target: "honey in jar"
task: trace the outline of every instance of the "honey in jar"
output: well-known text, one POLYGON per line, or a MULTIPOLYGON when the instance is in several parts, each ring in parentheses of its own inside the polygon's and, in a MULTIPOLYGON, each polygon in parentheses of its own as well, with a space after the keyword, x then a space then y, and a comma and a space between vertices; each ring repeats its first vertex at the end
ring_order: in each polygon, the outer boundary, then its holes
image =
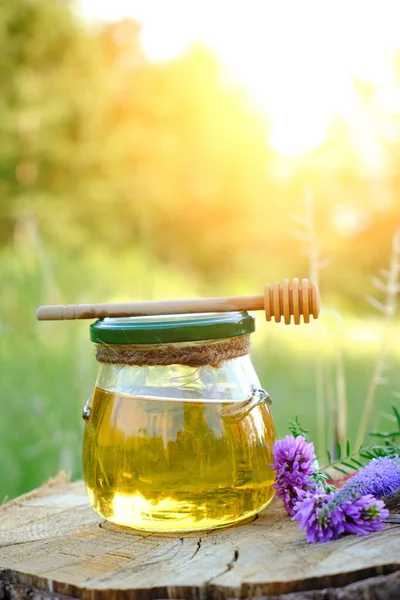
POLYGON ((100 366, 95 389, 84 410, 85 426, 83 454, 84 479, 91 504, 102 517, 117 524, 148 531, 187 531, 227 526, 252 516, 267 506, 273 496, 272 446, 275 438, 275 431, 268 394, 262 389, 250 359, 250 335, 254 330, 254 319, 246 312, 218 313, 120 318, 106 318, 91 325, 91 340, 97 344, 97 356, 100 366))

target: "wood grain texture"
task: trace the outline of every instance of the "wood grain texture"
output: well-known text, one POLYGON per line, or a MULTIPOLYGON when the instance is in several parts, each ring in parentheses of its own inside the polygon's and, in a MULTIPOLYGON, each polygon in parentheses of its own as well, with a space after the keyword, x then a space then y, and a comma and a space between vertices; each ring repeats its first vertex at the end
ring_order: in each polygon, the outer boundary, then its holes
MULTIPOLYGON (((202 599, 250 598, 293 593, 290 598, 374 598, 372 583, 370 595, 361 595, 361 586, 354 591, 354 595, 335 595, 327 590, 369 578, 393 573, 400 569, 400 525, 389 523, 384 530, 366 537, 349 536, 327 544, 308 545, 296 524, 286 517, 278 502, 274 502, 255 519, 242 525, 216 531, 182 535, 141 533, 105 522, 89 506, 82 482, 68 483, 64 477, 60 476, 41 488, 0 507, 0 600, 13 600, 17 598, 82 598, 86 600, 154 599, 179 598, 202 599), (315 595, 297 595, 306 590, 315 595), (318 595, 317 590, 325 590, 323 595, 318 595)), ((383 598, 400 597, 398 574, 383 578, 391 590, 398 589, 399 596, 378 596, 383 598)))
POLYGON ((298 278, 293 278, 291 284, 289 279, 285 279, 282 288, 280 282, 275 282, 272 287, 268 283, 264 289, 264 296, 222 297, 155 301, 94 304, 40 306, 36 312, 37 320, 60 320, 89 319, 111 317, 122 317, 152 315, 216 312, 265 310, 266 320, 270 321, 273 315, 275 321, 280 322, 282 315, 286 324, 290 324, 292 314, 295 324, 300 324, 300 314, 304 315, 304 322, 309 322, 309 317, 318 318, 320 311, 320 293, 316 283, 309 284, 307 279, 302 279, 302 288, 298 278))

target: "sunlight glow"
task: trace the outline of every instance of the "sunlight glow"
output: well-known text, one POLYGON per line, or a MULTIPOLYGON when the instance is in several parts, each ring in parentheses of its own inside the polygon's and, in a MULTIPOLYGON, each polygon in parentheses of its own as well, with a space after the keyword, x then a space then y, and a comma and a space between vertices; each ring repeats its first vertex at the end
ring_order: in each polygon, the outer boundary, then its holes
POLYGON ((205 527, 210 529, 210 519, 195 519, 191 516, 194 511, 202 511, 205 507, 201 505, 194 506, 193 504, 167 497, 161 500, 157 503, 148 500, 138 493, 127 495, 116 493, 112 503, 113 515, 112 521, 116 523, 125 524, 130 523, 132 527, 147 529, 152 529, 152 524, 157 530, 157 518, 162 521, 163 530, 168 531, 174 531, 181 529, 193 529, 205 527))
MULTIPOLYGON (((328 128, 336 116, 351 122, 357 112, 354 78, 382 85, 385 90, 385 98, 399 111, 399 98, 393 92, 391 57, 394 49, 399 46, 398 27, 400 20, 400 4, 397 0, 347 1, 285 0, 278 2, 266 0, 239 1, 234 3, 223 0, 216 3, 209 0, 186 2, 182 0, 115 0, 111 3, 106 0, 81 0, 80 7, 85 18, 113 20, 129 16, 135 18, 142 23, 142 41, 145 53, 153 61, 165 60, 180 54, 193 42, 200 41, 214 49, 232 78, 240 82, 249 92, 256 106, 264 112, 270 124, 270 140, 275 151, 287 156, 297 156, 318 146, 323 142, 328 128)), ((369 147, 370 156, 366 161, 379 161, 379 151, 371 143, 369 147)))
POLYGON ((330 223, 333 229, 340 235, 344 237, 350 237, 362 231, 366 226, 369 220, 370 216, 369 212, 365 208, 347 203, 337 203, 331 207, 330 223))

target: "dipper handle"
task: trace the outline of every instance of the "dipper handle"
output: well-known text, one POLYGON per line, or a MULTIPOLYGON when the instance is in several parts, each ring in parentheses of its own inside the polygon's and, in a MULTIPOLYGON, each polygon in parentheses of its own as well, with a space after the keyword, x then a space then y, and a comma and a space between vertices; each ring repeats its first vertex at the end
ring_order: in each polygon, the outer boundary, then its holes
POLYGON ((290 286, 290 279, 284 279, 282 286, 278 281, 272 285, 265 285, 264 296, 227 297, 205 298, 198 299, 123 303, 42 306, 37 309, 36 315, 38 320, 63 320, 105 318, 167 314, 177 314, 211 312, 244 311, 265 310, 266 318, 269 322, 273 317, 278 323, 283 316, 285 324, 289 324, 293 314, 295 324, 299 324, 301 314, 305 323, 309 322, 311 316, 318 318, 320 310, 320 297, 317 283, 309 284, 308 279, 302 279, 300 284, 299 279, 293 278, 290 286))

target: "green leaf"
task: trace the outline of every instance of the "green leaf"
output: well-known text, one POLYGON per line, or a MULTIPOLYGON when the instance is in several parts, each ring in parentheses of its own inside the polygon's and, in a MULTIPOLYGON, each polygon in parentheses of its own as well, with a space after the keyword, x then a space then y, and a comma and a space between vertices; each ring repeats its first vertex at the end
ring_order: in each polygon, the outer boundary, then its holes
POLYGON ((348 462, 344 460, 342 460, 341 463, 341 465, 343 465, 351 469, 352 470, 354 470, 354 465, 353 465, 348 462))
POLYGON ((400 429, 400 413, 396 406, 392 404, 392 409, 397 421, 398 428, 400 429))
POLYGON ((332 462, 331 454, 329 450, 327 450, 327 455, 328 463, 331 464, 332 462))
POLYGON ((298 415, 297 414, 294 421, 289 421, 288 428, 291 434, 295 437, 302 436, 308 441, 308 437, 307 436, 308 432, 309 431, 302 427, 302 426, 299 421, 298 415))
POLYGON ((337 454, 339 461, 341 458, 342 453, 341 446, 340 442, 339 441, 337 444, 337 454))
POLYGON ((349 457, 351 453, 350 441, 348 440, 347 439, 346 446, 346 451, 347 457, 349 457))
POLYGON ((395 438, 400 437, 400 431, 396 431, 392 432, 370 432, 370 435, 374 437, 385 438, 395 438))
POLYGON ((375 455, 372 453, 368 451, 361 452, 360 450, 360 456, 368 460, 372 460, 370 459, 375 458, 375 455))
POLYGON ((336 465, 332 465, 333 468, 338 471, 346 475, 348 475, 348 472, 340 467, 339 467, 336 465))
POLYGON ((354 464, 356 466, 361 468, 365 465, 358 460, 354 458, 351 458, 351 460, 354 464))

